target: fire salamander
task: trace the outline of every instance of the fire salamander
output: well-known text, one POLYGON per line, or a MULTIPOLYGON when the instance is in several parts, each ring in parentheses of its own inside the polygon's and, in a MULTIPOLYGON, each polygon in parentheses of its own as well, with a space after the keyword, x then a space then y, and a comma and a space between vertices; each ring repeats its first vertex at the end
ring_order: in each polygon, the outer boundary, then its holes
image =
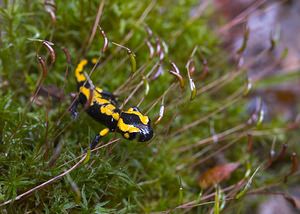
POLYGON ((126 111, 119 109, 118 104, 113 94, 107 91, 102 90, 101 88, 92 86, 84 73, 84 69, 86 66, 95 64, 96 60, 93 59, 92 62, 88 62, 88 60, 84 59, 80 61, 75 70, 75 74, 79 95, 70 108, 70 111, 73 118, 76 118, 78 115, 77 108, 80 102, 85 107, 87 113, 93 118, 97 121, 101 123, 106 127, 97 134, 91 143, 90 146, 91 149, 95 148, 98 143, 102 137, 106 136, 110 132, 116 132, 121 133, 124 138, 131 140, 137 138, 139 142, 144 142, 150 140, 153 136, 153 130, 150 123, 151 122, 148 116, 142 114, 137 107, 131 107, 126 111))

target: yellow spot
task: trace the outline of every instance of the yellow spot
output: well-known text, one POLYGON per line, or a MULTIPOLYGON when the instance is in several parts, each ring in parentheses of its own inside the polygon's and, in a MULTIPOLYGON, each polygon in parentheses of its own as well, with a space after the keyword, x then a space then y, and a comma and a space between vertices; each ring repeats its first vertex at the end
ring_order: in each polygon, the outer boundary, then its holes
POLYGON ((121 117, 118 121, 118 124, 117 125, 120 130, 124 132, 135 133, 133 132, 138 132, 140 131, 139 128, 137 128, 132 125, 125 124, 122 118, 121 117))
POLYGON ((101 106, 101 113, 104 114, 109 115, 109 116, 113 114, 114 112, 113 111, 115 108, 115 106, 111 104, 109 104, 105 106, 101 106))
POLYGON ((110 103, 109 100, 104 99, 100 97, 94 97, 94 99, 92 99, 100 105, 106 104, 110 103))
POLYGON ((115 120, 119 120, 120 116, 119 117, 119 113, 113 113, 112 116, 115 120))
POLYGON ((94 64, 96 64, 98 60, 97 58, 92 58, 91 62, 94 64))
MULTIPOLYGON (((81 93, 85 96, 87 100, 89 99, 90 95, 90 89, 83 86, 81 86, 79 90, 80 92, 81 93)), ((92 102, 91 103, 92 105, 92 102)))
MULTIPOLYGON (((93 102, 99 103, 97 104, 101 105, 110 103, 110 101, 106 99, 102 98, 102 97, 100 93, 97 92, 99 91, 94 90, 93 92, 93 96, 91 104, 92 106, 93 102)), ((81 86, 80 89, 80 91, 86 98, 88 101, 90 94, 90 89, 83 86, 81 86)))
POLYGON ((96 91, 99 93, 101 93, 103 91, 100 87, 96 87, 96 91))
POLYGON ((101 104, 109 103, 109 101, 105 99, 102 98, 101 92, 98 91, 98 88, 95 88, 93 92, 94 92, 93 102, 94 101, 98 103, 101 104))
POLYGON ((113 111, 117 108, 114 105, 110 104, 109 104, 105 106, 101 106, 100 110, 102 114, 109 115, 107 116, 112 116, 114 120, 119 120, 119 113, 113 111))
POLYGON ((147 125, 149 121, 149 117, 147 116, 142 115, 140 112, 136 111, 133 110, 133 108, 129 108, 128 111, 124 112, 129 114, 133 114, 137 115, 143 124, 147 125))
POLYGON ((107 128, 104 129, 99 132, 100 137, 101 136, 102 137, 108 134, 109 133, 109 129, 107 128))
POLYGON ((129 133, 125 133, 124 136, 124 137, 128 139, 130 137, 129 133))
POLYGON ((86 80, 86 77, 84 75, 82 71, 83 71, 84 67, 87 63, 88 61, 86 59, 82 59, 84 60, 81 60, 79 64, 77 66, 75 70, 75 75, 78 82, 81 82, 86 80))

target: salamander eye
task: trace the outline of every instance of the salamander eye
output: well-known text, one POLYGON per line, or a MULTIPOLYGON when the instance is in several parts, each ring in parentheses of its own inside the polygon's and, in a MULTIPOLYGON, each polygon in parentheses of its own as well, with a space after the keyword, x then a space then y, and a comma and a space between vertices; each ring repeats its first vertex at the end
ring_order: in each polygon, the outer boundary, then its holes
POLYGON ((140 112, 139 108, 137 107, 132 107, 132 111, 140 112))

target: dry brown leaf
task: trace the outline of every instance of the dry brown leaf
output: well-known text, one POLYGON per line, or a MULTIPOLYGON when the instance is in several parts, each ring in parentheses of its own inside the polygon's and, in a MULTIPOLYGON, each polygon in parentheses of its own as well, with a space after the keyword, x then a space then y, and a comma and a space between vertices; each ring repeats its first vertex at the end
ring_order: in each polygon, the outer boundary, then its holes
POLYGON ((217 184, 229 178, 232 172, 236 170, 240 164, 238 163, 232 162, 234 163, 227 163, 222 165, 218 165, 214 167, 209 169, 202 174, 199 179, 199 183, 200 187, 204 189, 209 187, 215 184, 217 184))

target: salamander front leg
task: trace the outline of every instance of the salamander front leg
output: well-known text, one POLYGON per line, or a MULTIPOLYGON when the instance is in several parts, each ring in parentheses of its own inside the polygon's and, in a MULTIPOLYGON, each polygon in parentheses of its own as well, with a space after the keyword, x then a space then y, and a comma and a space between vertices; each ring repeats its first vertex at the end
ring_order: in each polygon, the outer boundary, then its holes
POLYGON ((106 136, 109 132, 110 131, 109 128, 106 128, 102 130, 98 133, 100 134, 97 134, 93 140, 90 145, 90 148, 91 150, 95 148, 99 142, 102 137, 106 136))
POLYGON ((75 119, 78 117, 78 113, 77 109, 79 104, 78 98, 75 98, 75 100, 73 100, 73 102, 70 108, 69 109, 70 114, 71 112, 71 116, 74 120, 75 119))

